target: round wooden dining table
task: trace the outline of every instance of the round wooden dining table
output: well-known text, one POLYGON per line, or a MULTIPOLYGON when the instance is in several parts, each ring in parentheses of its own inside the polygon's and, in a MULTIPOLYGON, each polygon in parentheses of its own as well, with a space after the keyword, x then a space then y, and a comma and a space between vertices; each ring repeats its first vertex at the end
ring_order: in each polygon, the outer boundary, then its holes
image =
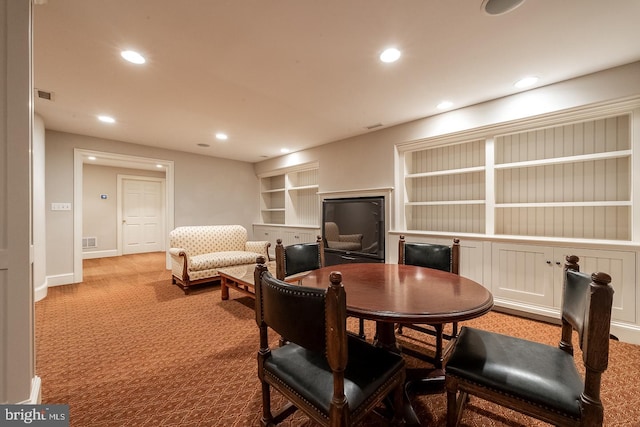
POLYGON ((327 288, 331 272, 337 271, 341 273, 347 297, 347 313, 352 316, 376 321, 376 329, 378 345, 391 349, 397 349, 394 331, 394 324, 441 324, 458 322, 478 317, 490 311, 493 306, 493 298, 491 293, 479 283, 459 275, 434 269, 408 265, 373 263, 354 263, 329 266, 311 271, 301 279, 301 284, 308 287, 327 288))

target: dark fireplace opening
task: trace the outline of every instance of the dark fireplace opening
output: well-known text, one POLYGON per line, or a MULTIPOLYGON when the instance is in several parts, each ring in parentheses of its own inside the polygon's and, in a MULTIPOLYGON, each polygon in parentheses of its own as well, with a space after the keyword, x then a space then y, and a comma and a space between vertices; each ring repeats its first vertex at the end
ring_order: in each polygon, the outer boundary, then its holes
POLYGON ((378 262, 383 263, 385 259, 385 201, 383 196, 375 196, 371 197, 333 198, 323 199, 322 216, 322 235, 325 247, 325 265, 331 265, 359 262, 378 262))

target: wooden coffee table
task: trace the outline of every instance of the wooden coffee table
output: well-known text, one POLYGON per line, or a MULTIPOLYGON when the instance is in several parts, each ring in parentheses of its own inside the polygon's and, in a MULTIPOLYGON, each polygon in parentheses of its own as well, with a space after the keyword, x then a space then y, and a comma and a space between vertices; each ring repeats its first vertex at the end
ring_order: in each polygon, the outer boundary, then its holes
MULTIPOLYGON (((222 268, 218 270, 221 280, 221 300, 229 300, 229 287, 255 299, 254 275, 256 264, 254 263, 222 268)), ((284 280, 290 283, 295 283, 299 282, 300 278, 305 276, 308 273, 304 272, 299 274, 293 275, 284 280)), ((267 263, 268 270, 272 275, 276 275, 276 262, 273 260, 267 263)))

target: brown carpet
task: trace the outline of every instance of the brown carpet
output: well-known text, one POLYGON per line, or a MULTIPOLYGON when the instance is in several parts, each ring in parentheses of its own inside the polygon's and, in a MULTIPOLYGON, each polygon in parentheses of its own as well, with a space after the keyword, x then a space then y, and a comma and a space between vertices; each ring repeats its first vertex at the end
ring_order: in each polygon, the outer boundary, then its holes
MULTIPOLYGON (((170 284, 170 272, 164 269, 164 252, 84 261, 84 283, 49 288, 47 297, 36 304, 36 372, 42 379, 43 403, 70 404, 71 426, 258 426, 261 413, 260 385, 256 375, 256 354, 258 347, 258 333, 253 311, 253 300, 231 290, 231 300, 221 302, 219 285, 200 287, 187 296, 176 286, 170 284)), ((609 370, 603 376, 602 391, 606 426, 640 426, 640 346, 611 341, 609 370)), ((560 327, 497 313, 490 313, 467 324, 556 346, 560 336, 560 327)), ((463 417, 462 426, 529 426, 546 424, 473 398, 463 417)), ((444 426, 446 411, 445 394, 411 396, 413 405, 423 425, 444 426)), ((281 425, 290 426, 313 426, 300 411, 281 425)), ((273 393, 276 408, 284 403, 277 393, 273 393)), ((405 330, 405 346, 414 332, 405 330)), ((373 417, 366 425, 380 425, 379 421, 373 417)), ((350 319, 350 328, 356 331, 356 319, 350 319)), ((368 336, 372 335, 372 322, 367 322, 368 336)), ((415 366, 418 361, 408 358, 409 364, 415 366)))

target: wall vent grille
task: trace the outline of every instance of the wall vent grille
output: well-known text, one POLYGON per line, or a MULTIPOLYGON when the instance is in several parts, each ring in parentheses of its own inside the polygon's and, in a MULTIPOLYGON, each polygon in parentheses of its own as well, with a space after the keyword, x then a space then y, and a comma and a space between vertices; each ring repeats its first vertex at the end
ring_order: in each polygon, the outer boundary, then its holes
POLYGON ((83 237, 82 240, 82 245, 83 249, 97 248, 97 237, 83 237))
POLYGON ((39 89, 36 89, 36 93, 38 97, 38 98, 50 101, 53 101, 54 99, 54 93, 52 92, 47 91, 39 89))

